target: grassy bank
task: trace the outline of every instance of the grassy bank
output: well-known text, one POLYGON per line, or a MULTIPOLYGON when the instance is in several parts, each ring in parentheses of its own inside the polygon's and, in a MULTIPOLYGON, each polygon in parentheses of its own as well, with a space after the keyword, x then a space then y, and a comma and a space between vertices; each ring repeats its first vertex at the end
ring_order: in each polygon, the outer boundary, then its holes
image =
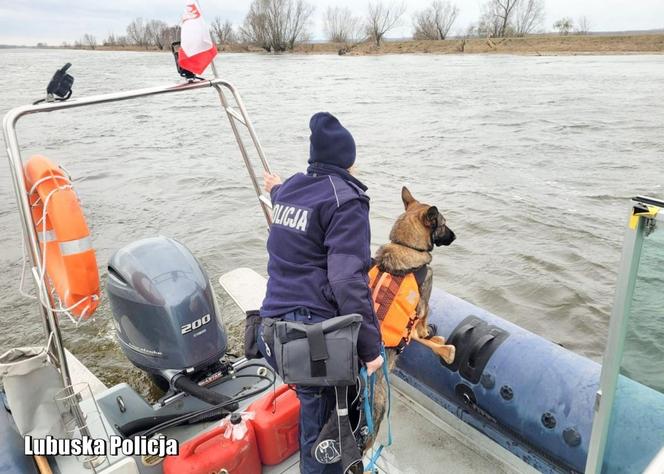
MULTIPOLYGON (((345 44, 333 43, 307 43, 296 46, 294 54, 338 54, 340 50, 349 55, 398 54, 427 54, 472 54, 485 53, 535 55, 615 54, 664 54, 664 34, 644 34, 642 35, 609 35, 561 36, 549 35, 529 36, 525 38, 492 38, 452 39, 437 41, 406 40, 402 41, 384 41, 379 48, 371 42, 361 43, 349 48, 345 44)), ((265 53, 265 51, 252 45, 236 44, 223 45, 222 52, 248 52, 265 53)), ((111 50, 144 51, 146 49, 129 46, 125 47, 116 47, 98 46, 96 50, 111 50)))
MULTIPOLYGON (((420 41, 414 40, 385 42, 379 47, 369 43, 362 43, 351 49, 347 54, 356 55, 421 53, 442 54, 466 54, 489 53, 537 55, 608 54, 664 53, 664 34, 658 35, 638 35, 622 36, 618 35, 558 36, 530 36, 526 38, 488 38, 454 39, 439 41, 420 41)), ((328 43, 304 44, 297 47, 296 53, 337 53, 344 45, 328 43)))

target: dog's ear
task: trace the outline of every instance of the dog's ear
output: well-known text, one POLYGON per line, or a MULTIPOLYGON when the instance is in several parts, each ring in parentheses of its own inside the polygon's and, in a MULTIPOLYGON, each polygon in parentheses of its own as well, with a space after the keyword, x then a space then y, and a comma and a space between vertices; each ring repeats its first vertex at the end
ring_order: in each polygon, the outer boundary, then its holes
POLYGON ((413 203, 417 202, 410 192, 406 186, 402 187, 402 194, 401 192, 403 202, 406 210, 407 210, 409 206, 413 203))
POLYGON ((438 219, 439 212, 436 206, 433 206, 429 207, 424 215, 425 225, 428 227, 432 227, 433 224, 437 222, 437 217, 438 219))

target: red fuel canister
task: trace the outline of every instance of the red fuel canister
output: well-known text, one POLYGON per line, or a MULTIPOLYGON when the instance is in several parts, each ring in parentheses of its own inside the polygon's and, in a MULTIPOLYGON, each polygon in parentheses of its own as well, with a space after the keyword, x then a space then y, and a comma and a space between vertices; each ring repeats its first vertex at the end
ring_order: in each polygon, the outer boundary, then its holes
POLYGON ((284 384, 253 403, 247 408, 247 412, 255 412, 253 423, 261 461, 265 465, 273 465, 278 464, 296 452, 299 448, 299 416, 300 404, 295 392, 284 384))
POLYGON ((163 470, 164 474, 207 474, 221 472, 232 474, 261 474, 262 468, 254 431, 251 421, 240 420, 239 414, 232 414, 231 424, 246 423, 246 432, 241 439, 237 439, 233 436, 226 438, 224 434, 228 428, 227 424, 223 424, 181 445, 177 456, 167 456, 164 461, 163 470))

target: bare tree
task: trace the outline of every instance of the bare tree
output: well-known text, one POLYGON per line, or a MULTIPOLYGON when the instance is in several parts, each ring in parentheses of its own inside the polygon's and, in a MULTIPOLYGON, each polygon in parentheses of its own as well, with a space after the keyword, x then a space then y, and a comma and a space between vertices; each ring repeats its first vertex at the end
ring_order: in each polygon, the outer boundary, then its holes
POLYGON ((352 44, 361 42, 365 37, 363 24, 361 18, 354 16, 348 7, 328 7, 324 15, 324 30, 326 38, 330 41, 336 43, 352 44))
POLYGON ((516 12, 516 7, 521 0, 489 0, 484 6, 483 12, 478 27, 480 34, 491 37, 503 37, 510 36, 514 31, 514 19, 516 12))
MULTIPOLYGON (((169 25, 163 22, 156 20, 151 20, 146 25, 146 29, 145 33, 146 37, 146 49, 153 46, 160 50, 169 49, 172 43, 178 41, 180 36, 180 25, 169 25)), ((125 37, 118 37, 121 38, 125 38, 125 45, 127 41, 125 37)))
POLYGON ((324 29, 326 37, 330 42, 339 43, 343 45, 338 51, 338 55, 343 55, 348 53, 359 44, 365 41, 367 37, 365 24, 362 18, 353 15, 349 8, 333 7, 328 7, 324 16, 324 29))
POLYGON ((428 8, 417 13, 414 22, 414 32, 413 36, 415 39, 438 40, 444 40, 447 36, 458 15, 459 10, 457 6, 447 1, 435 0, 428 8))
POLYGON ((313 6, 303 0, 253 0, 251 4, 243 25, 240 29, 240 33, 243 40, 258 45, 268 51, 281 51, 292 50, 296 44, 309 38, 307 28, 314 10, 313 6))
POLYGON ((399 3, 394 2, 387 5, 382 2, 382 0, 378 0, 374 2, 369 2, 367 21, 367 35, 379 46, 385 34, 397 26, 402 16, 405 12, 406 6, 405 2, 399 3))
POLYGON ((142 18, 137 18, 128 25, 126 30, 128 42, 132 45, 144 47, 147 49, 149 46, 149 37, 147 33, 147 29, 145 24, 142 18))
POLYGON ((266 2, 254 1, 250 6, 249 10, 240 29, 240 38, 245 42, 255 44, 270 52, 272 47, 270 35, 270 30, 268 22, 268 16, 266 2))
POLYGON ((514 16, 514 34, 517 36, 524 36, 531 33, 538 28, 542 24, 544 17, 544 0, 518 0, 514 16))
POLYGON ((225 44, 230 44, 236 42, 236 36, 232 24, 228 19, 222 23, 222 19, 218 16, 213 19, 211 25, 213 41, 220 47, 225 44))
POLYGON ((353 15, 350 9, 346 7, 345 8, 328 6, 323 18, 324 26, 323 25, 325 36, 328 41, 335 43, 345 43, 349 35, 347 29, 349 22, 353 15))
POLYGON ((498 21, 497 37, 503 37, 508 36, 511 21, 515 12, 515 8, 519 2, 519 0, 492 0, 494 14, 498 21))
POLYGON ((166 47, 170 46, 170 44, 166 44, 167 38, 166 32, 170 28, 164 21, 152 19, 145 24, 145 33, 146 47, 153 46, 162 51, 166 47))
POLYGON ((97 47, 97 42, 96 37, 90 34, 86 33, 83 37, 80 43, 81 43, 83 47, 86 47, 93 50, 97 47))
POLYGON ((479 21, 477 29, 480 36, 494 37, 521 36, 531 33, 540 26, 544 18, 544 0, 489 0, 484 4, 482 14, 479 21))
POLYGON ((582 35, 586 35, 589 33, 590 29, 590 22, 588 18, 584 15, 579 18, 577 22, 577 25, 575 29, 576 34, 582 35))
POLYGON ((554 29, 558 30, 559 34, 563 36, 567 36, 574 27, 572 19, 568 17, 564 17, 554 23, 553 26, 554 29))
POLYGON ((292 1, 289 0, 288 16, 287 17, 289 21, 286 22, 287 28, 287 32, 286 36, 289 49, 292 50, 297 42, 305 41, 309 39, 309 34, 307 30, 307 26, 314 11, 314 6, 301 0, 296 1, 294 9, 292 6, 292 1))
POLYGON ((495 37, 499 35, 500 24, 500 20, 494 13, 492 2, 484 4, 482 13, 478 22, 476 30, 478 36, 495 37))
POLYGON ((112 47, 117 46, 117 39, 114 33, 109 33, 107 37, 103 42, 103 46, 110 46, 112 47))

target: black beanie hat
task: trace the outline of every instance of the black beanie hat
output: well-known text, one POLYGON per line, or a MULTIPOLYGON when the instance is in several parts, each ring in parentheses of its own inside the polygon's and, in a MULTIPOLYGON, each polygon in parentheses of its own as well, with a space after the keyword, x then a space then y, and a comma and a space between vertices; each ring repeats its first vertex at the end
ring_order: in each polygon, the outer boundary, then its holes
POLYGON ((348 169, 354 164, 356 156, 356 151, 355 142, 350 132, 340 124, 337 118, 327 112, 318 112, 311 117, 309 126, 311 131, 310 140, 310 154, 309 163, 324 163, 334 165, 344 169, 348 169))

